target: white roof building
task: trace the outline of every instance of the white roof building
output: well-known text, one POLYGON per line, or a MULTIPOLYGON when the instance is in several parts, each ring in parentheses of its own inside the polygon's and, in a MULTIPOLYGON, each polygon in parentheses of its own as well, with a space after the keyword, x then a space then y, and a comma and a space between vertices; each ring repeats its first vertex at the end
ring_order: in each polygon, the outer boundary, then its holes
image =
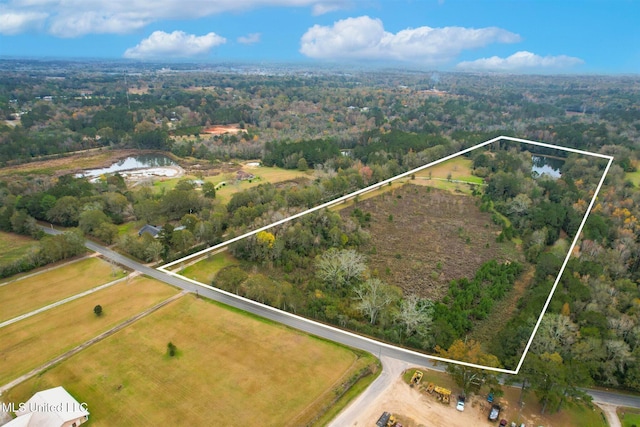
POLYGON ((62 386, 38 392, 30 399, 19 407, 15 413, 18 417, 3 426, 5 427, 76 427, 88 420, 89 413, 86 404, 77 402, 62 386))

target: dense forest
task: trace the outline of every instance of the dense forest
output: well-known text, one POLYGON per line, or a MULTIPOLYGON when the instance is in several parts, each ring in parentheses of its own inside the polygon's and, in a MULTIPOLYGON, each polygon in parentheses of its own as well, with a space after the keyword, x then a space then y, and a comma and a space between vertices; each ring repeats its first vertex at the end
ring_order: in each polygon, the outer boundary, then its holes
MULTIPOLYGON (((72 236, 42 239, 39 250, 0 268, 4 277, 78 253, 78 232, 93 237, 145 261, 170 260, 388 178, 499 135, 510 135, 610 155, 615 159, 526 358, 521 373, 551 410, 556 410, 582 387, 594 384, 640 391, 640 225, 640 176, 637 171, 640 136, 640 81, 634 77, 566 76, 525 76, 441 74, 436 85, 429 73, 304 71, 275 76, 194 70, 158 73, 151 64, 133 73, 125 68, 108 73, 90 65, 64 67, 54 75, 37 65, 26 75, 3 70, 0 78, 0 165, 8 166, 79 150, 128 148, 161 150, 218 166, 235 159, 255 159, 287 169, 314 170, 313 179, 299 180, 283 187, 266 182, 220 201, 212 184, 199 188, 188 179, 159 194, 144 186, 132 188, 117 173, 95 183, 77 177, 36 171, 26 176, 3 175, 0 184, 0 229, 42 238, 35 220, 79 229, 72 236), (157 239, 145 234, 140 238, 121 233, 119 226, 130 222, 164 225, 157 239), (246 132, 216 136, 200 133, 205 127, 233 123, 246 132)), ((491 213, 502 231, 496 239, 512 242, 521 249, 525 264, 486 262, 474 276, 451 281, 445 299, 436 302, 408 294, 382 280, 361 249, 370 238, 365 211, 347 218, 327 209, 236 243, 230 250, 241 263, 218 272, 214 285, 277 307, 406 346, 433 352, 455 347, 509 290, 525 269, 532 268, 533 276, 512 317, 482 349, 495 356, 500 366, 515 368, 606 166, 605 161, 554 150, 504 143, 469 153, 474 175, 487 184, 472 193, 479 210, 491 213), (531 152, 563 158, 560 179, 531 174, 531 152)))

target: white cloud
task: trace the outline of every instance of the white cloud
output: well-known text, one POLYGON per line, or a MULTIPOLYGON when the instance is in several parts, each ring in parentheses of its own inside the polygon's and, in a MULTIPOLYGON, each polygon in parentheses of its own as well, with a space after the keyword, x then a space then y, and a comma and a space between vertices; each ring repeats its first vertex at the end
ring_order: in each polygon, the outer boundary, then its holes
POLYGON ((151 22, 150 18, 137 14, 120 14, 107 16, 99 13, 90 11, 91 12, 73 13, 55 17, 50 23, 49 28, 49 33, 55 36, 62 37, 76 37, 91 33, 98 34, 123 34, 143 28, 151 22))
POLYGON ((261 33, 250 33, 249 35, 243 36, 238 37, 237 41, 242 44, 254 44, 260 42, 261 37, 261 33))
POLYGON ((320 15, 347 8, 348 2, 341 0, 325 0, 313 4, 312 8, 312 12, 315 17, 320 15))
POLYGON ((14 12, 10 11, 6 12, 0 10, 0 34, 9 35, 18 34, 41 26, 48 16, 45 12, 14 12))
POLYGON ((180 31, 175 31, 171 33, 167 33, 162 31, 155 31, 147 38, 134 47, 127 49, 123 55, 125 58, 138 59, 154 58, 189 57, 197 56, 206 54, 214 47, 226 43, 226 39, 212 32, 202 36, 197 36, 180 31))
POLYGON ((451 27, 433 28, 427 26, 404 29, 395 34, 385 31, 381 20, 363 16, 355 18, 349 18, 335 22, 332 27, 316 25, 312 27, 302 36, 300 52, 309 57, 327 59, 347 59, 392 60, 409 61, 435 64, 444 63, 453 59, 462 51, 482 47, 492 43, 514 43, 520 41, 520 36, 496 27, 478 28, 451 27))
POLYGON ((31 28, 25 22, 32 22, 37 18, 47 32, 59 37, 78 37, 86 34, 105 33, 121 34, 138 30, 153 22, 165 19, 195 19, 228 12, 241 11, 271 6, 288 7, 309 7, 315 15, 346 7, 351 0, 0 0, 0 34, 15 34, 23 32, 31 28))
POLYGON ((583 60, 579 58, 564 55, 554 56, 542 56, 526 51, 519 51, 506 58, 495 56, 487 58, 483 58, 472 61, 465 61, 457 64, 457 68, 465 70, 498 71, 519 71, 542 70, 555 70, 564 69, 583 64, 583 60))

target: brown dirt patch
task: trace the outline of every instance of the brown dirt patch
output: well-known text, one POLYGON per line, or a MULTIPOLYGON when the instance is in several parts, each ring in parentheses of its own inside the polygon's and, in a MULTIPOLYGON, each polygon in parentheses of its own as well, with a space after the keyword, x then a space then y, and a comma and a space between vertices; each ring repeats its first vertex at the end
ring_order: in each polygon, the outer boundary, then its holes
MULTIPOLYGON (((373 426, 383 411, 391 412, 404 427, 487 426, 497 427, 498 422, 487 421, 491 405, 486 400, 486 394, 472 395, 466 403, 464 411, 460 412, 455 409, 455 399, 459 390, 452 386, 452 401, 448 406, 436 400, 435 395, 426 393, 423 388, 410 388, 401 377, 398 377, 391 386, 376 398, 364 404, 357 418, 344 425, 354 427, 373 426)), ((505 395, 495 401, 502 407, 499 419, 505 419, 518 425, 555 427, 574 426, 604 426, 599 410, 571 405, 558 413, 541 415, 541 407, 533 393, 526 393, 523 407, 519 407, 520 388, 503 386, 505 395)), ((423 368, 422 370, 436 385, 445 386, 450 379, 445 373, 436 372, 423 368)))
POLYGON ((229 134, 246 133, 247 131, 246 129, 242 129, 237 125, 227 125, 225 126, 221 125, 212 126, 204 129, 202 131, 203 134, 216 135, 229 134))
POLYGON ((490 213, 481 212, 475 204, 477 199, 469 196, 453 194, 449 192, 410 184, 406 185, 379 196, 359 202, 356 206, 350 207, 340 211, 343 218, 350 217, 355 208, 371 215, 370 227, 371 241, 362 249, 369 255, 369 268, 376 271, 382 279, 403 289, 406 294, 417 294, 423 297, 439 300, 447 293, 449 281, 463 277, 472 278, 483 263, 492 259, 502 262, 510 258, 517 259, 517 254, 507 258, 501 245, 495 241, 501 229, 492 222, 490 213))

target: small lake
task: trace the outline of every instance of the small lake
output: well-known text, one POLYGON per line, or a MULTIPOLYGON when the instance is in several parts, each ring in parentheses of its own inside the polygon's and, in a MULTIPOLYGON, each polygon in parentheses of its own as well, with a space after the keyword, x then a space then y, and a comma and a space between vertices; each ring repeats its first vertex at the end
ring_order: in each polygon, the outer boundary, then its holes
POLYGON ((175 162, 169 158, 163 155, 153 154, 143 154, 123 159, 116 162, 106 168, 92 169, 83 171, 79 176, 92 177, 96 177, 105 174, 138 169, 161 167, 176 166, 175 162))
POLYGON ((532 173, 537 176, 546 175, 552 178, 556 179, 561 177, 561 173, 560 170, 564 163, 564 160, 543 156, 532 156, 532 173))

